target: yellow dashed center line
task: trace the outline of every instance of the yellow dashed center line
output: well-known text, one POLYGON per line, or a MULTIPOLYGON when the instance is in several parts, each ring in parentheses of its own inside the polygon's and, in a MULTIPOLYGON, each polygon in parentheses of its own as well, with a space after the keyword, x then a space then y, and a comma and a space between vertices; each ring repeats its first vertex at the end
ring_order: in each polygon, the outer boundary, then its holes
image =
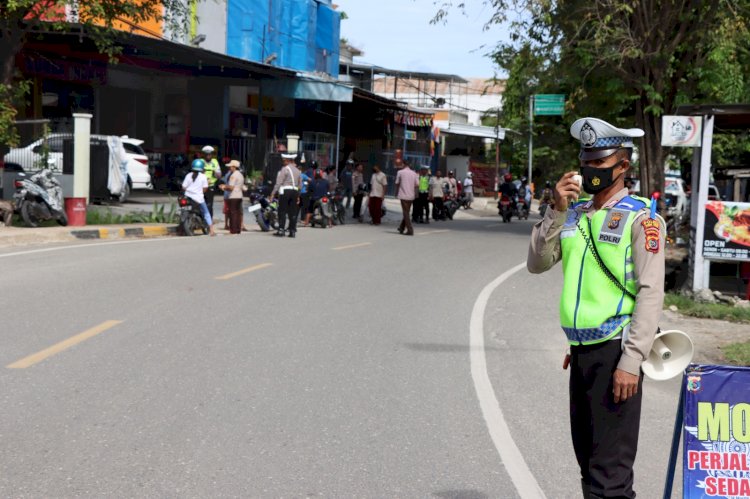
POLYGON ((109 320, 54 345, 48 348, 19 360, 6 366, 6 368, 15 369, 20 369, 27 368, 80 343, 112 328, 122 323, 124 321, 114 320, 109 320))
POLYGON ((372 244, 371 242, 363 242, 365 243, 361 243, 343 246, 336 247, 332 248, 332 249, 337 251, 342 250, 350 249, 368 246, 372 244))
POLYGON ((254 266, 231 273, 216 277, 215 280, 227 280, 258 270, 269 267, 273 265, 272 263, 265 263, 259 264, 254 266))

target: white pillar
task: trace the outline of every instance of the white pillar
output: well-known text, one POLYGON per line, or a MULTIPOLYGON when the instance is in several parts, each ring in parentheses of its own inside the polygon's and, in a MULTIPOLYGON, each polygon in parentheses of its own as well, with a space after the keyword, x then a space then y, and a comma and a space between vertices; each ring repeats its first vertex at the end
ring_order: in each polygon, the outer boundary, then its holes
POLYGON ((90 132, 92 115, 83 113, 74 113, 74 144, 73 197, 78 198, 85 198, 87 205, 89 200, 90 176, 90 132))
POLYGON ((694 292, 708 287, 709 263, 703 257, 704 230, 705 220, 705 208, 708 198, 708 192, 711 164, 711 154, 714 123, 714 115, 704 116, 703 133, 701 148, 700 173, 698 191, 692 193, 693 201, 696 205, 693 209, 697 211, 694 253, 694 266, 692 288, 694 292))

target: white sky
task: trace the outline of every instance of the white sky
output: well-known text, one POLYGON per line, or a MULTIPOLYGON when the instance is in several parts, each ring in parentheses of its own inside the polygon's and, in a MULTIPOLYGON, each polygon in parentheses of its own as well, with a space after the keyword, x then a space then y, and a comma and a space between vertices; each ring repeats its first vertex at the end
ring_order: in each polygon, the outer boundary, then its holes
POLYGON ((483 6, 481 0, 467 0, 468 7, 466 17, 457 10, 452 10, 445 25, 431 25, 429 21, 439 9, 433 0, 335 0, 339 10, 346 12, 348 19, 341 21, 341 37, 346 38, 350 44, 364 51, 365 55, 355 58, 355 62, 368 63, 392 69, 454 74, 464 77, 492 77, 496 69, 490 59, 484 56, 499 40, 507 36, 498 25, 486 32, 482 31, 483 25, 490 16, 490 8, 483 6))

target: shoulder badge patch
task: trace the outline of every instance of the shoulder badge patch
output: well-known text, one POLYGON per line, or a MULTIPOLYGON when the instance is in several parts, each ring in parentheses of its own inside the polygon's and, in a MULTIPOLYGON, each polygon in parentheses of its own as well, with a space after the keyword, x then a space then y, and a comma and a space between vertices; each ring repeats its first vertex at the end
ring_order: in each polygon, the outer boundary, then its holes
POLYGON ((646 237, 645 246, 645 250, 657 254, 660 248, 660 224, 659 220, 650 218, 644 218, 641 223, 646 237))

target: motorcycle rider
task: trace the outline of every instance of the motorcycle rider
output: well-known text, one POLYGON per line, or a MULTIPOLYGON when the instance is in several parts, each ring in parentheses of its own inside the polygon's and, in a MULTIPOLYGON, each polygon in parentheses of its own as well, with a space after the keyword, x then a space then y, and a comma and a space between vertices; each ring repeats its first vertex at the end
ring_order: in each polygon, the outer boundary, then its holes
POLYGON ((458 193, 458 184, 453 170, 448 171, 448 177, 447 182, 449 186, 449 198, 455 198, 458 193))
POLYGON ((540 202, 540 208, 539 210, 541 214, 546 208, 546 207, 553 206, 553 201, 554 197, 550 181, 545 181, 545 187, 541 193, 540 202), (544 208, 543 210, 543 206, 547 206, 544 208))
POLYGON ((207 206, 205 195, 209 190, 209 185, 206 175, 203 173, 205 169, 205 163, 203 159, 197 158, 191 164, 191 172, 186 175, 182 183, 182 189, 187 197, 198 203, 201 209, 204 219, 209 227, 210 235, 215 236, 216 234, 214 230, 212 217, 207 206))
POLYGON ((518 194, 518 190, 515 185, 513 181, 512 174, 509 172, 503 176, 503 183, 500 185, 499 190, 500 195, 498 201, 498 213, 502 216, 502 202, 504 198, 508 198, 511 201, 511 208, 513 201, 518 194))
MULTIPOLYGON (((310 188, 311 192, 311 198, 308 212, 304 224, 306 226, 310 224, 313 215, 315 203, 322 199, 324 197, 328 195, 330 185, 328 180, 326 179, 322 170, 316 168, 314 171, 314 179, 310 188)), ((329 227, 333 227, 333 223, 330 217, 328 221, 329 227)))
POLYGON ((218 182, 222 176, 220 166, 218 161, 214 155, 215 150, 211 145, 207 145, 202 148, 202 152, 204 153, 204 169, 209 188, 205 193, 205 200, 211 217, 213 217, 213 209, 214 193, 218 182))

